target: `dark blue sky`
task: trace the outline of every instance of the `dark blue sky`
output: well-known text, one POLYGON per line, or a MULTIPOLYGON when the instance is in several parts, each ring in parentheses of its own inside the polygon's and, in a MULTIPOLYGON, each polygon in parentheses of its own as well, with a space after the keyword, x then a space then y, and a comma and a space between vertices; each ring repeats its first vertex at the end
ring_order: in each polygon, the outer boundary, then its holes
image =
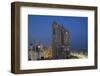
POLYGON ((87 49, 87 47, 88 43, 87 45, 88 40, 87 42, 88 38, 88 18, 86 17, 81 17, 65 16, 51 16, 35 15, 28 15, 28 42, 29 44, 33 42, 33 40, 39 41, 37 40, 39 40, 45 45, 49 45, 51 44, 52 36, 52 24, 55 20, 59 25, 62 25, 66 28, 64 29, 68 29, 70 33, 70 38, 71 48, 74 49, 78 50, 79 49, 87 49))

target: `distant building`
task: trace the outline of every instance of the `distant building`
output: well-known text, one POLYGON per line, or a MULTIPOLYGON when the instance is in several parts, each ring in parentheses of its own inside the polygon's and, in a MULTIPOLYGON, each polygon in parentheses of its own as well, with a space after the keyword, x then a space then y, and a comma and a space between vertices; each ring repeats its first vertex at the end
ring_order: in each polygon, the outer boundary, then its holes
POLYGON ((62 26, 64 25, 61 26, 55 22, 53 22, 52 27, 52 43, 53 57, 55 59, 59 59, 63 58, 61 59, 68 58, 69 58, 70 54, 70 49, 69 51, 70 45, 70 38, 69 31, 62 26))
POLYGON ((43 45, 39 42, 36 46, 37 55, 37 59, 44 59, 44 52, 43 45))

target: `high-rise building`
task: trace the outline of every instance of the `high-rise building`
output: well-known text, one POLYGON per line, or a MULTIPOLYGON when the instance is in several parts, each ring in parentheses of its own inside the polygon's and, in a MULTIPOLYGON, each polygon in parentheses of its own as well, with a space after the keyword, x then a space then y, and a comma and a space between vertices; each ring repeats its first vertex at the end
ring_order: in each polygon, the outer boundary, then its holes
POLYGON ((70 48, 69 50, 70 44, 70 38, 69 31, 62 26, 64 25, 61 26, 55 22, 53 22, 52 27, 52 44, 53 58, 56 59, 61 59, 59 58, 64 59, 69 58, 70 54, 70 48))

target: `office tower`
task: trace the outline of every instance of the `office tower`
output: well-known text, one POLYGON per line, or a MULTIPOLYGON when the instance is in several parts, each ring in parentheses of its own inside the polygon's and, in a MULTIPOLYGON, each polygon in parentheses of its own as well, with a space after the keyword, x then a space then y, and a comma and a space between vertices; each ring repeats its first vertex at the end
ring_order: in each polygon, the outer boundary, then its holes
POLYGON ((55 59, 62 59, 60 58, 64 59, 69 58, 70 54, 70 48, 69 50, 70 44, 70 38, 69 31, 62 26, 64 25, 61 26, 55 22, 53 22, 52 27, 52 43, 53 57, 55 59))

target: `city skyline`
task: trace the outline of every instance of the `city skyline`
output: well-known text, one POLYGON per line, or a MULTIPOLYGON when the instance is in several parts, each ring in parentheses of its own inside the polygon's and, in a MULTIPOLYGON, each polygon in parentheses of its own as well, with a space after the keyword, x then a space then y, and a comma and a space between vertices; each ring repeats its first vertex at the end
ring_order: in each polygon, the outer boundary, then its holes
POLYGON ((88 30, 88 18, 86 17, 79 17, 63 16, 50 16, 34 15, 29 15, 28 18, 28 42, 29 44, 33 42, 33 40, 37 40, 36 41, 40 40, 43 45, 48 46, 52 44, 52 24, 55 20, 58 24, 65 26, 64 27, 69 30, 70 34, 70 44, 72 49, 77 49, 75 50, 82 49, 87 49, 87 47, 88 43, 87 45, 88 40, 87 42, 88 38, 87 39, 88 32, 87 34, 88 30))

